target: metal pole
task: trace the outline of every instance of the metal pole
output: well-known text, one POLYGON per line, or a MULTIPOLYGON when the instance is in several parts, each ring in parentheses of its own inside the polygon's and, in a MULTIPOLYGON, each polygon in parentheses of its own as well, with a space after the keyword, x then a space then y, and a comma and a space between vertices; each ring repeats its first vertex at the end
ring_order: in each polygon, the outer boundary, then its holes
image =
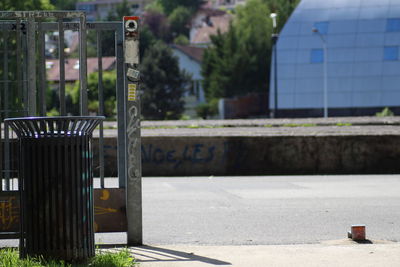
POLYGON ((124 33, 123 27, 119 27, 119 28, 115 33, 116 59, 117 59, 116 65, 117 79, 116 89, 117 93, 117 116, 118 136, 117 140, 118 152, 118 168, 119 188, 126 188, 126 127, 125 120, 126 122, 125 101, 125 90, 124 83, 125 85, 124 66, 124 55, 123 51, 124 33))
POLYGON ((142 224, 142 197, 141 164, 141 151, 140 128, 140 96, 138 95, 139 77, 139 44, 138 17, 124 17, 124 54, 125 80, 126 112, 126 122, 127 128, 126 132, 127 144, 126 164, 127 164, 126 172, 127 176, 126 191, 126 199, 127 221, 128 226, 127 239, 128 245, 142 245, 143 241, 142 224))
POLYGON ((323 62, 323 108, 324 118, 328 118, 328 65, 327 67, 328 61, 328 56, 327 45, 326 41, 323 37, 319 30, 316 28, 312 28, 312 32, 316 33, 320 38, 322 42, 323 48, 323 53, 324 57, 323 62))
POLYGON ((45 116, 46 114, 46 69, 45 48, 45 33, 43 29, 43 23, 39 21, 38 26, 38 36, 39 58, 39 110, 39 115, 41 116, 45 116))
POLYGON ((36 116, 36 41, 35 34, 36 32, 35 21, 33 17, 28 17, 28 28, 27 35, 28 49, 27 53, 28 53, 27 59, 28 69, 27 73, 28 83, 28 112, 29 116, 36 116))
POLYGON ((328 118, 328 79, 327 66, 328 62, 328 55, 326 41, 321 38, 323 41, 324 59, 324 98, 324 118, 328 118))
POLYGON ((274 63, 274 118, 277 118, 278 116, 278 93, 277 74, 277 46, 278 34, 273 34, 272 39, 273 37, 273 41, 274 63))
POLYGON ((65 65, 64 44, 64 32, 63 21, 61 18, 58 22, 58 27, 59 37, 58 41, 59 55, 59 72, 60 76, 59 85, 59 93, 60 111, 60 115, 65 117, 66 113, 65 90, 65 65))
MULTIPOLYGON (((20 99, 21 107, 26 110, 24 94, 23 91, 22 79, 21 70, 23 69, 23 65, 21 68, 22 51, 21 53, 21 34, 20 27, 21 29, 21 24, 19 19, 16 19, 16 59, 17 63, 16 70, 17 86, 18 98, 20 99)), ((8 101, 7 98, 6 101, 8 101)), ((8 115, 9 114, 5 115, 8 116, 8 115)))
MULTIPOLYGON (((96 34, 97 32, 97 46, 98 68, 98 90, 99 110, 99 114, 100 116, 104 116, 104 97, 103 78, 102 53, 102 45, 101 41, 102 41, 101 31, 97 29, 96 34)), ((100 122, 99 141, 99 158, 100 176, 100 180, 101 188, 104 188, 104 140, 103 125, 103 121, 100 122)))
POLYGON ((86 31, 87 27, 86 23, 86 19, 85 15, 80 16, 79 33, 79 49, 80 51, 79 56, 80 56, 79 60, 80 92, 80 112, 82 116, 84 116, 88 115, 88 103, 87 80, 87 66, 86 62, 87 58, 86 43, 86 31))

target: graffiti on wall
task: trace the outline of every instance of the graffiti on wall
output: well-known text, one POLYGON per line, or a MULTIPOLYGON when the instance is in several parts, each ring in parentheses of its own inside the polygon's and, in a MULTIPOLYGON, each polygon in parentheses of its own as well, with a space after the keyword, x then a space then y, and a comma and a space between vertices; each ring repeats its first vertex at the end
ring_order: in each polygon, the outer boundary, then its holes
POLYGON ((172 164, 174 169, 176 169, 184 163, 188 162, 193 164, 200 163, 207 163, 211 162, 215 160, 215 153, 216 147, 213 145, 198 144, 188 145, 183 146, 183 148, 179 149, 172 149, 166 150, 152 144, 142 145, 142 161, 143 163, 166 164, 172 164))
POLYGON ((176 170, 184 164, 192 164, 190 165, 211 163, 214 164, 224 164, 229 159, 233 167, 239 168, 246 156, 247 150, 243 145, 239 143, 234 146, 228 144, 228 142, 227 142, 217 144, 199 143, 175 146, 176 148, 165 149, 163 147, 152 144, 141 145, 142 157, 142 163, 148 163, 157 165, 166 164, 170 164, 176 170))

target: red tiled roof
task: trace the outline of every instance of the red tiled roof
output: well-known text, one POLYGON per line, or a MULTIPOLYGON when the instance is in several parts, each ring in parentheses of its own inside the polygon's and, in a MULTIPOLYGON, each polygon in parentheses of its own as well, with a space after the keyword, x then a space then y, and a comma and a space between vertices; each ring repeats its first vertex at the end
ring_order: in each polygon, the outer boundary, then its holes
POLYGON ((202 48, 190 46, 174 45, 173 45, 173 47, 179 50, 191 58, 199 62, 202 62, 204 51, 206 49, 202 48))
POLYGON ((231 20, 232 16, 228 14, 226 14, 222 16, 212 16, 210 17, 211 25, 213 26, 204 25, 200 28, 197 31, 195 35, 191 41, 191 43, 196 44, 203 44, 210 43, 210 36, 212 35, 216 35, 218 31, 218 30, 222 33, 223 33, 227 32, 229 28, 229 24, 231 20))
MULTIPOLYGON (((65 82, 73 82, 79 80, 79 59, 74 58, 72 59, 66 59, 65 64, 65 82)), ((46 68, 47 78, 48 81, 54 81, 58 82, 60 79, 59 59, 47 59, 46 62, 46 66, 51 64, 51 68, 46 68)), ((87 73, 90 74, 94 72, 98 71, 98 58, 87 58, 87 73)), ((103 57, 102 60, 103 70, 109 70, 113 69, 116 61, 115 57, 103 57)))

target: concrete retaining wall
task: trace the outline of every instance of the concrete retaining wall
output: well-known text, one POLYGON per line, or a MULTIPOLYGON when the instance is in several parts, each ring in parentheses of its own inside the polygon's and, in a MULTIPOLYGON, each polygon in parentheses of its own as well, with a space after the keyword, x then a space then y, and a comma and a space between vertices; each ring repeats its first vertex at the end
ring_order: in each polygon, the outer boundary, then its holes
MULTIPOLYGON (((381 174, 400 173, 400 135, 362 135, 358 136, 340 135, 338 136, 229 136, 217 137, 213 136, 155 137, 142 137, 142 146, 143 176, 182 176, 213 175, 256 175, 279 174, 360 174, 377 173, 381 174)), ((106 176, 116 176, 117 156, 116 138, 106 138, 106 176)))

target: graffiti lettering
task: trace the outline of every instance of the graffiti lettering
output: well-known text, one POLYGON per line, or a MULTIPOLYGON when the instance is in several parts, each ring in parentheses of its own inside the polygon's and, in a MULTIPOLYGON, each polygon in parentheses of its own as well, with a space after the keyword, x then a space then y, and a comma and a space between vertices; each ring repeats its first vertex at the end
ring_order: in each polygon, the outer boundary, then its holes
POLYGON ((203 144, 185 145, 180 153, 176 149, 166 150, 158 147, 154 147, 153 144, 141 145, 142 159, 143 163, 166 164, 172 164, 175 169, 180 167, 182 163, 187 162, 194 164, 204 163, 208 163, 214 160, 215 156, 215 146, 207 146, 203 144))

